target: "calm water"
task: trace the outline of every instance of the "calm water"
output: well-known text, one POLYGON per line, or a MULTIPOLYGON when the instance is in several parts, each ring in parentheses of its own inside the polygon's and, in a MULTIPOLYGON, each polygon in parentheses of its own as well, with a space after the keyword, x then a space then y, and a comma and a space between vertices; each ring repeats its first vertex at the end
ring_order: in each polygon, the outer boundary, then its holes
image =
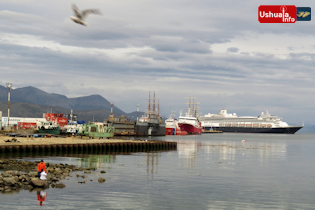
MULTIPOLYGON (((275 134, 206 134, 199 136, 171 136, 161 137, 155 139, 179 142, 177 151, 146 153, 133 153, 129 155, 92 155, 84 158, 62 157, 46 157, 45 161, 53 163, 65 163, 72 164, 82 167, 97 167, 96 171, 89 174, 85 184, 78 184, 84 179, 74 176, 78 173, 73 173, 73 177, 63 181, 67 188, 59 189, 50 188, 45 190, 47 196, 42 207, 38 205, 37 193, 23 190, 14 194, 0 194, 0 208, 5 209, 157 209, 315 209, 315 134, 308 134, 298 133, 293 135, 275 134), (104 177, 107 182, 100 184, 96 181, 100 177, 104 177), (107 174, 100 174, 100 170, 105 170, 107 174)), ((24 158, 30 160, 37 160, 40 158, 24 158)))

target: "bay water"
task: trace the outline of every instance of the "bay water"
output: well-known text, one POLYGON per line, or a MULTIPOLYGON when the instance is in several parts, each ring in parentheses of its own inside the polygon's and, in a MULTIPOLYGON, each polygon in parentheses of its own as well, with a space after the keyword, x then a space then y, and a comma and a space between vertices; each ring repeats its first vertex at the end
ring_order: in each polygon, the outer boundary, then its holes
POLYGON ((21 157, 25 160, 36 161, 42 159, 50 163, 72 164, 81 167, 97 167, 90 175, 82 172, 72 172, 73 176, 61 181, 67 186, 62 189, 51 188, 44 190, 47 195, 41 207, 37 199, 37 192, 31 192, 24 190, 10 194, 4 193, 0 195, 0 209, 157 209, 315 209, 315 134, 297 133, 293 135, 289 134, 249 134, 220 133, 185 136, 146 137, 142 139, 170 141, 177 141, 177 150, 152 152, 87 155, 76 157, 21 157), (76 174, 89 176, 86 179, 76 177, 76 174), (103 183, 98 183, 99 176, 107 180, 103 183), (103 170, 107 172, 104 174, 99 172, 103 170))

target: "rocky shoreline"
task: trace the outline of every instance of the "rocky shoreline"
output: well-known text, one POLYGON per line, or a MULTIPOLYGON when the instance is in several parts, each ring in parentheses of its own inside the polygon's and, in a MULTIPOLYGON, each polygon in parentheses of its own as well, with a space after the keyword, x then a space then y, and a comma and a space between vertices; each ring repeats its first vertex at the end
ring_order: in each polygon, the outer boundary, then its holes
MULTIPOLYGON (((16 160, 12 159, 8 160, 0 160, 0 170, 5 172, 0 174, 0 193, 9 193, 16 192, 20 190, 30 190, 28 191, 41 190, 46 189, 50 187, 55 188, 64 188, 65 186, 60 180, 66 179, 66 177, 72 177, 71 173, 77 171, 83 171, 87 174, 91 173, 91 170, 95 170, 95 168, 79 168, 73 165, 63 164, 53 164, 45 162, 48 174, 45 181, 43 180, 39 180, 37 176, 37 167, 40 161, 30 162, 32 161, 16 160)), ((98 182, 101 183, 105 182, 105 178, 99 177, 98 182)), ((77 174, 76 177, 88 178, 84 175, 81 176, 77 174)), ((86 183, 84 181, 77 183, 86 183)), ((105 171, 101 171, 101 173, 105 173, 105 171)))

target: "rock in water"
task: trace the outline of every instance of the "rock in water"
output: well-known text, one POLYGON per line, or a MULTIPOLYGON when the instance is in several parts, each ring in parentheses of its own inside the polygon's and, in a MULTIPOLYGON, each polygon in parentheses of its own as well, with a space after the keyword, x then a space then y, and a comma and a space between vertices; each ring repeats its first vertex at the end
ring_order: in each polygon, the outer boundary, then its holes
POLYGON ((55 187, 58 188, 64 188, 65 186, 66 185, 61 182, 58 183, 57 182, 55 187))
POLYGON ((100 183, 106 182, 105 181, 105 179, 101 177, 98 179, 99 184, 100 183))
POLYGON ((49 186, 48 182, 44 180, 39 180, 36 178, 34 179, 32 179, 31 182, 33 186, 37 187, 48 188, 49 186))

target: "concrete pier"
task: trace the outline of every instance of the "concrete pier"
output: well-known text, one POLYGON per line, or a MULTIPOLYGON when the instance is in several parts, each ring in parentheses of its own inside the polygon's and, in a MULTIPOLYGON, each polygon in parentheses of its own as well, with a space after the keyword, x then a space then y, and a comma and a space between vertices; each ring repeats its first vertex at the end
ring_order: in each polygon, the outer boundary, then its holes
POLYGON ((5 154, 12 153, 16 153, 20 155, 28 153, 32 153, 36 155, 41 155, 56 156, 66 154, 94 154, 115 153, 138 152, 161 151, 173 150, 177 150, 177 142, 171 142, 148 140, 132 140, 110 139, 92 139, 66 138, 58 138, 50 139, 46 138, 40 139, 39 138, 35 139, 18 138, 16 142, 5 142, 5 139, 12 139, 12 137, 5 137, 1 136, 0 141, 0 153, 5 154))

